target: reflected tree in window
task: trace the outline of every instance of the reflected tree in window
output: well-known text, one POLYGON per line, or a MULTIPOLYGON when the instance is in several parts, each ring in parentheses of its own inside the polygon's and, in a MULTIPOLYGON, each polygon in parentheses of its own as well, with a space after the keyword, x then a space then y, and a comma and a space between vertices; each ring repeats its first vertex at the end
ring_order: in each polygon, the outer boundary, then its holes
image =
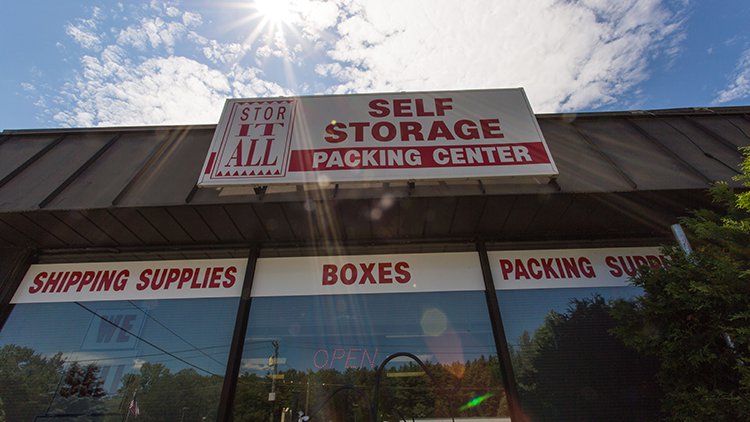
POLYGON ((276 385, 276 400, 272 402, 268 400, 271 387, 270 371, 265 376, 246 372, 239 376, 234 412, 234 421, 270 420, 270 414, 274 413, 274 420, 280 420, 279 415, 287 408, 287 413, 296 415, 298 411, 311 416, 311 420, 338 421, 371 421, 371 409, 377 399, 378 409, 378 420, 409 420, 413 418, 488 417, 508 417, 507 405, 499 375, 499 363, 497 357, 482 357, 462 363, 443 364, 428 362, 424 363, 427 370, 416 363, 410 362, 387 367, 382 375, 377 396, 373 396, 377 370, 364 368, 350 368, 343 371, 332 369, 303 372, 292 369, 282 372, 283 379, 278 379, 276 385))
POLYGON ((635 421, 646 420, 658 414, 659 396, 655 381, 656 362, 627 347, 610 332, 617 326, 611 311, 618 301, 607 303, 603 297, 597 295, 584 299, 572 299, 566 313, 551 311, 547 316, 543 325, 531 335, 524 333, 519 340, 519 346, 513 356, 522 407, 532 421, 635 421))
POLYGON ((0 394, 1 406, 7 421, 31 421, 36 416, 44 413, 53 397, 59 380, 62 374, 64 363, 61 354, 45 357, 37 353, 32 349, 11 344, 0 347, 0 394))
POLYGON ((80 422, 101 420, 100 418, 86 416, 89 415, 105 413, 107 408, 105 400, 106 393, 102 387, 104 382, 100 377, 100 368, 93 363, 83 367, 76 362, 72 362, 62 373, 62 382, 49 408, 46 412, 48 416, 65 414, 82 415, 74 420, 80 422))
POLYGON ((103 383, 99 376, 100 369, 94 364, 89 364, 86 368, 82 368, 77 362, 72 364, 64 374, 64 384, 59 392, 60 396, 65 398, 74 397, 85 397, 100 398, 106 394, 102 387, 103 383))
POLYGON ((165 365, 157 363, 144 363, 137 374, 129 374, 124 377, 120 395, 129 399, 136 393, 139 409, 141 414, 148 417, 148 421, 173 421, 177 419, 188 422, 214 421, 217 413, 216 399, 222 387, 223 378, 215 375, 203 375, 191 368, 172 373, 165 365))

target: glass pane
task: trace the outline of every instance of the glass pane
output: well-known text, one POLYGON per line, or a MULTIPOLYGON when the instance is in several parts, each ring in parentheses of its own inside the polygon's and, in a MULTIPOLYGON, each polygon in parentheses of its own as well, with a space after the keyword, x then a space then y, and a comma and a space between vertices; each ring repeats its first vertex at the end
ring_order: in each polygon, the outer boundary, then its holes
POLYGON ((296 421, 300 412, 316 421, 370 421, 372 414, 377 413, 377 420, 449 420, 453 417, 498 421, 506 418, 508 414, 484 293, 462 292, 266 297, 253 298, 234 408, 234 421, 296 421), (390 358, 380 373, 379 366, 390 358))
POLYGON ((198 299, 28 304, 16 305, 0 336, 0 406, 7 421, 123 421, 132 406, 130 420, 166 421, 194 421, 215 420, 239 298, 218 299, 198 299), (133 420, 136 404, 140 416, 133 420))
POLYGON ((655 420, 658 415, 658 389, 655 383, 656 362, 628 348, 608 331, 616 325, 610 313, 613 299, 631 300, 643 292, 638 288, 630 287, 578 288, 502 290, 497 293, 507 339, 510 347, 522 408, 532 421, 632 421, 655 420))

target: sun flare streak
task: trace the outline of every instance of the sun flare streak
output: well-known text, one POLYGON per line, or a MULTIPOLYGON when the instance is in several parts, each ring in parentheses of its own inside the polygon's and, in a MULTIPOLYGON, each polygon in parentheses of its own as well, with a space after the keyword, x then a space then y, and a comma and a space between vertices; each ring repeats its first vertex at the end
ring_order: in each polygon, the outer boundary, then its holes
POLYGON ((295 9, 291 0, 255 0, 253 4, 259 15, 263 18, 274 24, 290 24, 295 18, 295 9))

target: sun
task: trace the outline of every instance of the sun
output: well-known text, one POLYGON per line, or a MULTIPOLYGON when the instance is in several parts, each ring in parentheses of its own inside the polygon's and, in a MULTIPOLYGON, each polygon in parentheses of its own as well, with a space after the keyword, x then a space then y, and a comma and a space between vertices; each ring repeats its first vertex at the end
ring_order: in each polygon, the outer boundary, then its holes
POLYGON ((272 24, 289 24, 294 18, 294 14, 293 5, 291 0, 254 0, 254 7, 261 18, 272 24))
POLYGON ((300 49, 301 31, 303 18, 309 11, 310 6, 308 1, 304 0, 231 0, 226 3, 220 3, 222 8, 231 9, 232 20, 224 29, 228 31, 248 31, 242 43, 246 51, 260 51, 258 43, 262 44, 264 54, 261 59, 272 57, 282 57, 286 59, 294 59, 294 48, 300 49))

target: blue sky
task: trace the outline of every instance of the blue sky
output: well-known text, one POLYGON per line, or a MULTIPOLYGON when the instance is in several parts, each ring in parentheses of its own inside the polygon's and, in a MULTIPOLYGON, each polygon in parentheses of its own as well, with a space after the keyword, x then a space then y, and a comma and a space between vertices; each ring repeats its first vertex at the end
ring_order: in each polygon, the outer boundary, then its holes
POLYGON ((86 2, 29 0, 6 3, 0 41, 3 65, 0 71, 0 129, 202 123, 216 123, 226 97, 244 97, 512 87, 523 86, 536 113, 750 105, 750 2, 738 0, 715 2, 691 0, 581 0, 577 1, 525 0, 406 1, 402 0, 260 0, 119 2, 106 0, 86 2))

